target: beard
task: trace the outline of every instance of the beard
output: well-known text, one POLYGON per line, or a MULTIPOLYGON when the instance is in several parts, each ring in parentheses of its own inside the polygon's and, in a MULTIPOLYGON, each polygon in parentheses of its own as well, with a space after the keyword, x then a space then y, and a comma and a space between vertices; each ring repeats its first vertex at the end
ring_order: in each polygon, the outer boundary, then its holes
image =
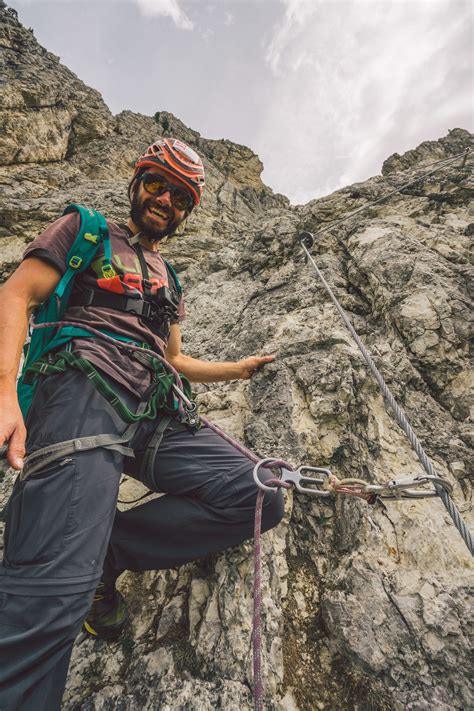
POLYGON ((174 233, 181 223, 184 218, 179 219, 174 216, 174 209, 161 207, 159 208, 167 213, 169 217, 168 222, 165 228, 159 229, 145 213, 148 206, 153 204, 153 201, 145 199, 140 200, 136 192, 132 195, 131 202, 131 208, 130 215, 133 222, 144 236, 152 242, 157 242, 174 233))

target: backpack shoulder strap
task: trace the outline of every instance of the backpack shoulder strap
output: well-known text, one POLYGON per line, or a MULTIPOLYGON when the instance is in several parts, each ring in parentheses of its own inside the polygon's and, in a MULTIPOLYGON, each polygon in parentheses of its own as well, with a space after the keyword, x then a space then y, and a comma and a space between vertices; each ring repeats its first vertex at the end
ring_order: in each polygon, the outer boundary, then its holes
MULTIPOLYGON (((75 211, 80 214, 80 226, 73 243, 66 257, 66 270, 53 292, 46 301, 35 310, 35 320, 36 324, 60 322, 64 314, 74 281, 75 276, 86 269, 93 259, 100 245, 104 244, 105 257, 103 271, 107 269, 113 270, 111 262, 111 252, 108 228, 104 217, 100 213, 72 203, 65 209, 64 214, 68 214, 75 211)), ((29 367, 36 362, 46 353, 58 345, 64 345, 72 336, 67 337, 54 327, 32 330, 30 342, 26 347, 22 373, 18 381, 18 394, 20 406, 25 418, 30 406, 36 385, 25 383, 25 375, 29 367)))
POLYGON ((183 290, 175 269, 172 266, 166 259, 163 259, 167 270, 168 276, 168 280, 170 287, 174 289, 178 296, 181 297, 183 290))
POLYGON ((102 269, 105 276, 109 276, 109 271, 113 271, 111 260, 111 250, 108 226, 103 215, 99 212, 77 204, 69 204, 64 211, 64 215, 74 212, 78 212, 80 216, 80 226, 75 239, 66 257, 66 271, 57 286, 55 292, 57 298, 62 299, 77 274, 84 271, 88 267, 95 255, 100 245, 104 244, 104 263, 102 269))

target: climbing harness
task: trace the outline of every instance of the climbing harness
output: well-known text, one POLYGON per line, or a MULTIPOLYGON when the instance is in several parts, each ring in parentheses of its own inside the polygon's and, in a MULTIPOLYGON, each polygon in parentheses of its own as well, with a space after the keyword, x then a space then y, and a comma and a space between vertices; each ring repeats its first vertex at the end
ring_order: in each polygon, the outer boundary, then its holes
MULTIPOLYGON (((146 419, 153 420, 160 414, 161 420, 154 435, 148 444, 140 473, 141 481, 150 483, 155 459, 165 429, 174 416, 194 430, 202 424, 197 414, 197 407, 191 399, 191 390, 189 382, 183 377, 159 354, 127 342, 126 347, 134 355, 145 357, 153 369, 152 382, 139 405, 136 412, 132 412, 120 399, 89 361, 66 351, 61 352, 42 360, 29 367, 29 374, 45 375, 62 373, 68 368, 75 368, 84 374, 129 427, 120 435, 102 434, 70 440, 36 450, 25 458, 21 479, 27 478, 48 464, 75 452, 88 450, 100 447, 117 450, 126 456, 134 457, 133 449, 128 446, 142 421, 146 419)), ((90 335, 116 344, 114 337, 84 324, 84 330, 90 335)), ((72 325, 70 321, 63 321, 58 323, 49 323, 33 324, 31 329, 47 329, 55 325, 64 329, 72 325)))
POLYGON ((141 275, 128 273, 122 276, 117 275, 113 278, 115 291, 104 288, 111 282, 97 281, 103 288, 82 287, 73 293, 68 302, 68 307, 83 306, 90 306, 113 309, 126 313, 136 315, 143 324, 154 334, 165 341, 169 338, 170 324, 178 320, 179 312, 179 300, 182 293, 182 289, 175 271, 167 261, 163 259, 167 271, 169 287, 160 284, 157 279, 150 279, 148 267, 140 244, 136 243, 132 234, 126 225, 120 225, 129 235, 129 243, 137 254, 141 275), (133 294, 126 293, 122 282, 133 288, 133 294))
MULTIPOLYGON (((80 217, 80 226, 66 259, 66 270, 49 299, 36 310, 30 328, 30 340, 24 350, 25 359, 18 385, 19 402, 25 418, 30 407, 39 376, 57 374, 72 368, 82 372, 127 425, 122 434, 102 434, 65 441, 39 449, 26 457, 20 479, 24 480, 54 461, 67 458, 71 454, 100 447, 119 451, 125 456, 134 457, 133 449, 129 446, 143 420, 154 420, 160 414, 160 423, 147 447, 140 474, 144 483, 150 483, 156 454, 166 427, 175 414, 191 428, 198 428, 200 424, 196 407, 190 400, 191 390, 188 380, 177 378, 163 367, 164 358, 145 344, 105 329, 92 329, 64 319, 65 311, 72 306, 100 306, 135 313, 153 333, 166 340, 171 320, 177 319, 179 298, 182 291, 176 272, 165 259, 169 288, 150 278, 145 259, 140 245, 132 245, 138 256, 142 275, 124 274, 123 281, 137 293, 128 297, 114 269, 108 228, 105 218, 98 212, 72 203, 65 209, 64 215, 76 211, 80 217), (70 340, 78 337, 84 338, 95 337, 107 340, 117 347, 126 349, 152 371, 152 382, 135 412, 131 411, 89 361, 78 357, 69 350, 70 340), (91 264, 102 244, 104 253, 100 265, 101 275, 97 283, 106 282, 108 289, 74 288, 76 276, 82 272, 91 264), (188 402, 183 406, 175 393, 188 402)), ((5 508, 0 514, 0 519, 5 517, 5 508)))
POLYGON ((138 256, 142 274, 125 274, 122 281, 132 288, 132 296, 127 296, 123 285, 113 266, 109 232, 106 220, 99 212, 71 203, 62 214, 78 212, 80 217, 80 227, 66 257, 65 272, 48 300, 36 310, 30 328, 30 340, 24 351, 24 365, 18 384, 18 396, 23 415, 26 418, 39 377, 63 372, 68 369, 75 369, 83 373, 128 426, 122 434, 101 434, 62 442, 39 449, 26 458, 20 478, 26 479, 48 464, 80 450, 84 451, 100 447, 117 450, 126 456, 134 456, 130 444, 142 420, 153 420, 161 413, 162 420, 153 439, 154 450, 148 445, 140 476, 149 483, 154 461, 166 425, 175 414, 190 427, 196 428, 200 425, 195 406, 183 406, 175 396, 175 391, 190 402, 191 389, 187 379, 177 378, 163 367, 164 358, 148 345, 104 329, 93 329, 64 319, 65 311, 72 306, 99 306, 136 314, 153 333, 166 340, 171 321, 177 318, 179 299, 182 289, 174 269, 165 259, 169 288, 150 278, 146 262, 140 244, 132 245, 138 256), (71 340, 78 337, 84 338, 95 337, 107 340, 120 348, 137 350, 136 358, 151 371, 152 382, 136 412, 132 412, 87 359, 77 357, 70 349, 71 340), (100 265, 101 275, 96 282, 105 289, 75 287, 76 276, 87 269, 96 256, 100 246, 104 248, 100 265))

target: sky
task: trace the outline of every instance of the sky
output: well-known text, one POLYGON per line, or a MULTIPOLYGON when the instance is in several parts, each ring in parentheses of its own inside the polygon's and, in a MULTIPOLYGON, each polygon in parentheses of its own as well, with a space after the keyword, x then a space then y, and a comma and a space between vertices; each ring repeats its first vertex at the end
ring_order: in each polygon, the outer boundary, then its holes
POLYGON ((288 196, 293 203, 302 203, 380 173, 383 161, 395 152, 403 153, 425 140, 436 140, 457 126, 474 131, 473 32, 473 2, 464 0, 6 0, 16 10, 23 25, 33 28, 37 40, 62 60, 83 81, 99 91, 114 114, 126 109, 152 115, 157 111, 169 111, 206 138, 227 139, 249 146, 261 159, 265 167, 262 178, 272 189, 288 196))

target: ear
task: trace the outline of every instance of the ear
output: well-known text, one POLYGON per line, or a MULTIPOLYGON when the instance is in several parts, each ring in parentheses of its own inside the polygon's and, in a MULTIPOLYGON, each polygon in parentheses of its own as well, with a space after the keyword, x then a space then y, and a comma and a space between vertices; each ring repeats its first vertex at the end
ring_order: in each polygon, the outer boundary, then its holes
POLYGON ((136 189, 136 183, 137 181, 135 176, 131 181, 128 186, 128 192, 127 190, 129 201, 131 202, 132 197, 132 193, 134 193, 136 189))
POLYGON ((128 189, 128 195, 130 202, 132 196, 136 191, 138 183, 138 180, 143 173, 146 172, 146 168, 141 168, 132 178, 132 179, 129 184, 128 189))

